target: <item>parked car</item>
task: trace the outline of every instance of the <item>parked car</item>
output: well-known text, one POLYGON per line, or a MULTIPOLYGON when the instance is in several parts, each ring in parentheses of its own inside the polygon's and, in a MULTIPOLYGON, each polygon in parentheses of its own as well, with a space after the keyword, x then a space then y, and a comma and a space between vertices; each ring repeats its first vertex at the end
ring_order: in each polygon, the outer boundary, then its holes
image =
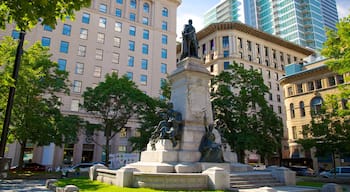
POLYGON ((78 164, 64 168, 61 170, 64 172, 88 172, 90 167, 94 165, 94 163, 80 163, 78 164))
POLYGON ((305 166, 292 166, 288 168, 291 169, 293 171, 295 171, 297 176, 315 176, 315 171, 312 169, 305 166))
MULTIPOLYGON (((25 163, 22 168, 23 171, 41 172, 46 171, 46 166, 42 165, 38 163, 25 163)), ((13 166, 15 167, 11 167, 10 170, 12 171, 19 170, 19 167, 17 166, 13 166)))
POLYGON ((324 171, 320 173, 320 177, 321 176, 325 178, 334 178, 332 177, 341 178, 350 178, 350 166, 345 166, 343 167, 337 167, 334 169, 332 169, 328 171, 324 171))

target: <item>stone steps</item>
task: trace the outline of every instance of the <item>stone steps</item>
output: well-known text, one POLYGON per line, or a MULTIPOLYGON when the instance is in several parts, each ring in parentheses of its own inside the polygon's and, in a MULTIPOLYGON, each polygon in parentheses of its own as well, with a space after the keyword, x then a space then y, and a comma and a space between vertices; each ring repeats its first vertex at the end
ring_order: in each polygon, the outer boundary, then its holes
POLYGON ((242 189, 247 189, 263 187, 267 187, 280 186, 284 185, 283 183, 279 182, 276 178, 272 177, 271 173, 267 172, 264 173, 260 172, 247 172, 245 173, 236 173, 230 174, 230 184, 231 188, 242 189))

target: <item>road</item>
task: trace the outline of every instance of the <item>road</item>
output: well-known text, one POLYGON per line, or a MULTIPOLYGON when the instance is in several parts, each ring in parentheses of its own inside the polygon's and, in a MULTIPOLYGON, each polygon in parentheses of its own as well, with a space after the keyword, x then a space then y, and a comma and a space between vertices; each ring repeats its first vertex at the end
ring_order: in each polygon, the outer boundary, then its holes
POLYGON ((49 190, 48 190, 45 185, 46 180, 32 180, 24 179, 26 180, 20 179, 16 179, 14 180, 0 180, 0 191, 3 192, 53 192, 49 190))

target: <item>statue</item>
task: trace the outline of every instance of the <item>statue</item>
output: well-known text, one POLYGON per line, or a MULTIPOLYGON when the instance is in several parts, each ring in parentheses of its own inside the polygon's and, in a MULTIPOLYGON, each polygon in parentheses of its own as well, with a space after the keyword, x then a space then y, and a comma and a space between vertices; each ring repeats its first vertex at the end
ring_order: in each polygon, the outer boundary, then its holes
POLYGON ((168 103, 167 110, 160 113, 160 117, 161 116, 163 120, 161 120, 155 128, 155 129, 152 134, 150 142, 152 147, 152 150, 155 150, 155 143, 160 139, 170 139, 172 142, 174 148, 177 144, 177 140, 179 140, 181 135, 182 123, 182 117, 181 113, 178 112, 173 109, 173 105, 172 103, 168 103))
POLYGON ((196 33, 195 29, 192 25, 192 21, 191 19, 187 22, 189 23, 185 25, 182 34, 183 41, 182 42, 182 51, 181 60, 187 57, 194 57, 198 58, 198 42, 196 37, 196 33))
POLYGON ((199 150, 201 153, 201 157, 199 161, 202 162, 208 162, 223 163, 224 161, 223 153, 221 148, 221 144, 215 142, 215 136, 213 132, 214 127, 217 128, 218 124, 217 125, 218 120, 214 122, 216 123, 207 125, 206 116, 204 116, 204 124, 206 131, 206 132, 202 138, 200 145, 199 150))

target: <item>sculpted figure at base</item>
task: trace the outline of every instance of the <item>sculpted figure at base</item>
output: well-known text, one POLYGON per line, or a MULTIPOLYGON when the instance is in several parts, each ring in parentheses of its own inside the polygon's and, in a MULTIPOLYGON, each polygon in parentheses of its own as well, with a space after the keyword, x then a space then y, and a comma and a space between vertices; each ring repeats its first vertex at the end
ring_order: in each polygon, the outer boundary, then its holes
POLYGON ((182 52, 181 59, 183 59, 187 57, 194 57, 198 58, 198 41, 197 41, 195 28, 192 25, 192 20, 189 20, 187 25, 186 23, 185 27, 184 25, 184 29, 182 33, 183 42, 182 43, 182 52))
POLYGON ((152 150, 155 150, 155 143, 160 139, 170 139, 172 142, 174 148, 177 144, 177 140, 180 140, 182 125, 182 117, 181 113, 178 112, 173 109, 173 105, 172 103, 168 103, 167 111, 164 111, 160 112, 160 116, 161 116, 163 120, 161 120, 157 126, 156 126, 154 131, 152 134, 150 142, 152 147, 152 150))
POLYGON ((200 145, 199 150, 201 153, 200 163, 201 162, 208 162, 223 163, 224 161, 223 153, 222 151, 221 144, 215 142, 215 136, 213 132, 213 129, 217 126, 216 123, 207 125, 206 118, 206 116, 204 116, 204 124, 206 131, 206 132, 202 138, 200 145))

